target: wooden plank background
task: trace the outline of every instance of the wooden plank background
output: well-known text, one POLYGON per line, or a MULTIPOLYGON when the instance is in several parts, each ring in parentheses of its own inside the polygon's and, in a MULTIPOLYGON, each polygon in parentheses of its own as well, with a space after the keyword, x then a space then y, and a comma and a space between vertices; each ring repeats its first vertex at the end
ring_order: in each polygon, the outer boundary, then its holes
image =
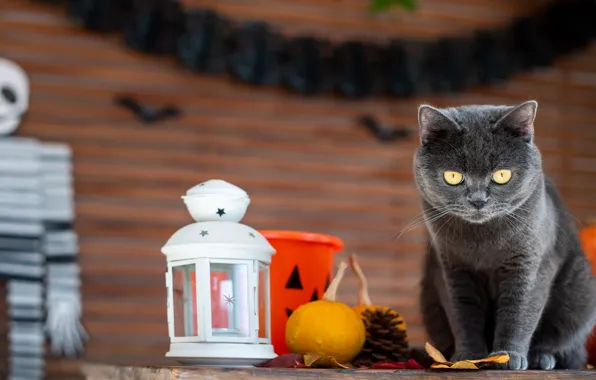
MULTIPOLYGON (((420 267, 424 251, 424 231, 420 227, 395 240, 396 236, 419 212, 416 190, 412 181, 412 156, 417 140, 382 145, 356 126, 355 118, 366 111, 386 122, 406 125, 416 130, 416 106, 423 101, 440 106, 477 103, 514 104, 531 98, 538 99, 537 138, 550 174, 554 177, 574 214, 580 222, 596 212, 596 151, 596 47, 559 61, 555 67, 517 76, 503 85, 475 89, 460 95, 406 99, 373 99, 355 102, 328 97, 303 98, 270 88, 256 89, 233 83, 227 78, 192 75, 169 59, 146 56, 126 49, 117 35, 104 37, 79 30, 67 21, 62 7, 19 0, 2 0, 0 19, 0 56, 15 60, 29 72, 32 82, 31 111, 20 130, 21 135, 70 143, 74 151, 78 233, 81 240, 85 324, 92 337, 84 359, 92 362, 133 365, 167 365, 164 355, 168 343, 165 319, 164 259, 159 249, 173 232, 190 221, 179 195, 196 183, 213 178, 222 178, 247 189, 253 201, 244 222, 258 229, 297 229, 333 234, 345 240, 346 252, 357 251, 369 279, 374 301, 397 308, 407 320, 413 345, 423 344, 424 338, 417 302, 420 267), (129 92, 149 103, 177 103, 185 113, 181 119, 145 127, 127 112, 113 105, 114 95, 129 92)), ((420 11, 413 15, 397 11, 378 16, 367 12, 364 0, 186 0, 187 7, 209 5, 239 20, 260 19, 272 22, 288 34, 315 33, 337 40, 355 37, 379 40, 399 36, 433 36, 463 33, 479 26, 495 26, 507 22, 513 16, 531 11, 545 0, 420 0, 420 11)), ((350 273, 341 289, 341 299, 349 303, 356 302, 357 281, 350 273)), ((76 362, 52 361, 49 365, 52 376, 62 379, 76 367, 76 362)), ((6 333, 3 311, 0 331, 6 333)))

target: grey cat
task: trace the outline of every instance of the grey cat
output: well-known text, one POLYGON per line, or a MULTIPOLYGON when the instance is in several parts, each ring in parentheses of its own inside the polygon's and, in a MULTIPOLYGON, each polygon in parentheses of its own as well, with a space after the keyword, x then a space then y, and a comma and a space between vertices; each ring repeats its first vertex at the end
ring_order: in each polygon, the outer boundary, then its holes
POLYGON ((497 353, 509 353, 510 362, 496 367, 507 369, 582 369, 586 362, 585 342, 596 321, 596 279, 582 250, 574 224, 553 184, 543 172, 540 152, 533 140, 537 102, 529 101, 517 106, 465 106, 440 110, 424 104, 419 108, 420 144, 414 159, 415 178, 421 196, 425 222, 431 237, 431 242, 422 282, 421 300, 423 319, 431 343, 453 360, 478 359, 497 353))

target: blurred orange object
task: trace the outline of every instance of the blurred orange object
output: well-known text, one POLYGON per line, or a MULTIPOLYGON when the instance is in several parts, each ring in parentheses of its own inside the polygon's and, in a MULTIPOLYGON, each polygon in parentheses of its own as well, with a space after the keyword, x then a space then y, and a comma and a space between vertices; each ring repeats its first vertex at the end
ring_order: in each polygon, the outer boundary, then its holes
POLYGON ((583 250, 591 264, 594 275, 596 275, 596 225, 592 226, 589 226, 582 229, 579 234, 583 250))
MULTIPOLYGON (((592 272, 596 277, 596 226, 589 226, 582 229, 579 234, 583 250, 587 258, 590 262, 592 267, 592 272)), ((596 325, 587 341, 588 358, 588 362, 594 366, 596 363, 596 325)))
POLYGON ((285 328, 289 315, 301 305, 314 300, 321 299, 329 283, 332 270, 334 254, 342 250, 344 245, 342 240, 333 236, 308 232, 267 230, 259 232, 267 239, 277 252, 272 258, 270 269, 271 293, 271 340, 277 355, 282 355, 290 353, 285 341, 285 328))

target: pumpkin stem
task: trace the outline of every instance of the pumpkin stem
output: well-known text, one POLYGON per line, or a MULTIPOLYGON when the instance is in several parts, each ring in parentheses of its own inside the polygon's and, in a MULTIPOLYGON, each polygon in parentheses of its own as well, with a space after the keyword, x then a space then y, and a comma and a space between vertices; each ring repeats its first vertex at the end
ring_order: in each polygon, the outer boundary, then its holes
POLYGON ((344 275, 347 268, 347 265, 345 261, 340 262, 340 263, 336 274, 325 293, 322 300, 331 301, 336 301, 338 287, 344 275))
POLYGON ((359 290, 358 299, 359 305, 372 305, 372 303, 369 294, 367 280, 362 270, 357 261, 355 253, 352 253, 349 258, 350 265, 352 269, 355 273, 358 278, 359 282, 359 290))

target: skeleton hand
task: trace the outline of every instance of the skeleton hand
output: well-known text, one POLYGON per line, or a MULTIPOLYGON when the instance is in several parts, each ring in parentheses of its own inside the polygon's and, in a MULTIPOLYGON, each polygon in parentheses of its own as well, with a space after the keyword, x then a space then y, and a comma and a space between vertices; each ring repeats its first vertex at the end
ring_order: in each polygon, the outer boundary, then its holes
POLYGON ((61 299, 52 301, 48 306, 48 312, 46 326, 46 331, 51 340, 51 350, 54 355, 63 355, 69 357, 75 356, 79 353, 83 351, 84 343, 88 338, 88 334, 80 322, 81 312, 81 306, 79 300, 74 297, 71 299, 61 299))

